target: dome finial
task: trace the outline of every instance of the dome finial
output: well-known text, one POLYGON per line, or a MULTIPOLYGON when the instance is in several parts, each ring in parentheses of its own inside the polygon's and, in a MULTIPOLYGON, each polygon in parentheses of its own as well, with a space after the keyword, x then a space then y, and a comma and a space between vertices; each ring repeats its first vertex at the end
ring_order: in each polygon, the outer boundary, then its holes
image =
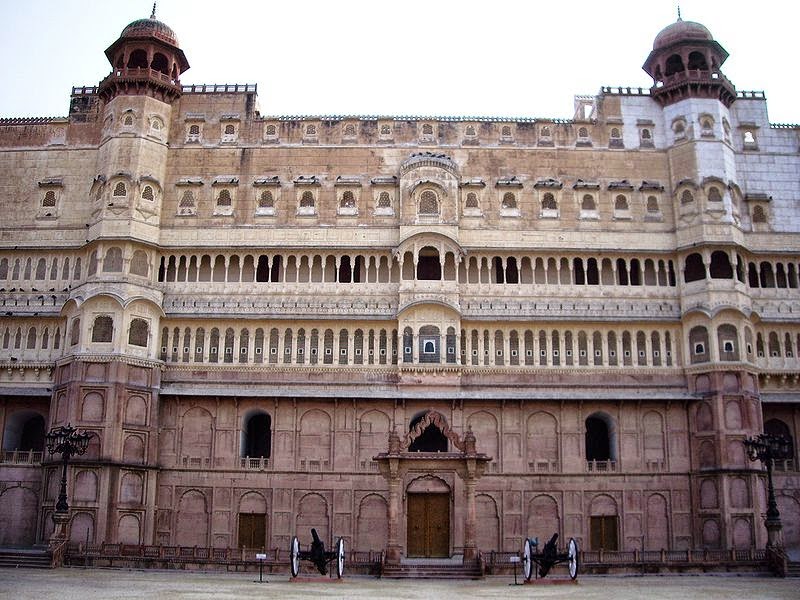
MULTIPOLYGON (((680 5, 678 3, 677 6, 677 21, 682 21, 680 5)), ((155 3, 154 6, 155 8, 155 3)))
POLYGON ((150 17, 151 19, 155 19, 156 17, 156 2, 154 2, 153 5, 152 12, 150 17))

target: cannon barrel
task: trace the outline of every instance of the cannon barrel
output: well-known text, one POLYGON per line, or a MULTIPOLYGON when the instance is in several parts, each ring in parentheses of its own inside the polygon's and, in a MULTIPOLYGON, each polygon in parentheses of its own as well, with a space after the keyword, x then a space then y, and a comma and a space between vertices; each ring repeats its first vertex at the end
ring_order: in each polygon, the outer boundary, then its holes
POLYGON ((321 541, 315 528, 311 528, 311 532, 313 539, 314 543, 318 543, 321 541))

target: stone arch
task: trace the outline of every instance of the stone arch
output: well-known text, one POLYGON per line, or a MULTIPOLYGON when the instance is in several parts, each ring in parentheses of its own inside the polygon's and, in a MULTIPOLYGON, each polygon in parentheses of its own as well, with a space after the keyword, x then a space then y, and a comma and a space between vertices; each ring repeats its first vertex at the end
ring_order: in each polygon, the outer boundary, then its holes
POLYGON ((784 545, 787 550, 796 552, 800 550, 800 500, 788 495, 781 494, 776 497, 776 501, 781 515, 781 519, 783 526, 784 545))
POLYGON ((716 482, 711 479, 704 479, 700 485, 700 508, 707 509, 717 508, 719 503, 718 500, 718 494, 716 482))
POLYGON ((751 504, 748 484, 743 477, 735 477, 730 480, 729 489, 729 494, 731 507, 739 509, 742 508, 748 508, 751 504))
POLYGON ((714 444, 709 440, 705 440, 699 444, 698 457, 700 469, 706 469, 715 467, 717 462, 714 444))
POLYGON ((656 493, 649 496, 647 500, 646 529, 646 543, 645 547, 652 550, 669 549, 670 547, 669 521, 668 514, 668 504, 666 498, 661 494, 656 493))
POLYGON ((32 490, 25 487, 18 486, 5 489, 0 495, 0 515, 3 515, 4 526, 0 528, 0 546, 33 546, 36 540, 36 529, 38 506, 38 495, 32 490))
POLYGON ((141 473, 127 472, 122 475, 120 486, 119 499, 121 503, 141 504, 143 500, 144 482, 141 473))
POLYGON ((329 525, 329 519, 328 502, 322 495, 315 493, 308 493, 299 500, 296 514, 295 525, 295 530, 300 540, 301 544, 310 544, 312 540, 310 529, 315 528, 320 538, 325 544, 326 547, 331 547, 331 543, 329 525))
POLYGON ((482 551, 497 551, 501 550, 499 517, 498 513, 497 504, 494 498, 487 494, 480 494, 475 497, 476 519, 477 523, 476 538, 477 547, 482 551))
POLYGON ((616 500, 611 496, 607 494, 598 494, 592 498, 590 509, 590 514, 593 516, 614 516, 618 515, 618 506, 616 500))
POLYGON ((378 410, 369 410, 361 415, 359 421, 358 442, 359 462, 364 463, 364 467, 377 454, 386 450, 389 428, 390 430, 390 420, 387 414, 378 410))
POLYGON ((718 521, 715 519, 707 519, 703 522, 702 531, 702 543, 704 548, 713 549, 718 549, 721 543, 720 536, 720 529, 718 521))
POLYGON ((209 518, 207 507, 207 499, 204 493, 195 489, 184 491, 179 500, 177 512, 176 523, 174 534, 175 544, 181 546, 191 546, 208 547, 208 540, 209 518))
POLYGON ((707 402, 703 401, 698 404, 696 414, 696 428, 698 432, 713 430, 713 415, 711 405, 707 402))
POLYGON ((470 415, 467 420, 468 429, 471 429, 476 439, 476 448, 477 452, 482 453, 497 460, 499 456, 498 425, 497 420, 493 415, 485 411, 480 411, 470 415))
POLYGON ((95 532, 95 518, 93 514, 88 512, 78 512, 73 515, 71 520, 69 538, 71 542, 80 542, 85 543, 87 539, 91 542, 94 542, 95 532))
POLYGON ((147 402, 142 396, 132 395, 127 400, 125 406, 125 424, 142 425, 147 425, 147 402))
POLYGON ((267 514, 267 503, 265 498, 260 492, 250 491, 242 495, 239 502, 239 513, 252 514, 267 514))
POLYGON ((73 499, 77 501, 93 502, 98 500, 98 478, 96 472, 89 470, 80 470, 74 476, 73 499))
POLYGON ((380 551, 385 548, 388 535, 388 505, 384 497, 378 494, 368 494, 360 502, 357 513, 355 551, 380 551))
POLYGON ((650 411, 644 415, 642 422, 643 426, 644 448, 644 457, 646 462, 663 462, 665 459, 665 443, 664 436, 663 417, 658 413, 654 411, 650 411))
POLYGON ((536 536, 549 538, 553 533, 561 533, 560 519, 558 503, 553 496, 546 494, 540 494, 531 499, 528 504, 525 536, 536 536))
POLYGON ((733 519, 733 547, 736 549, 750 549, 753 545, 753 537, 752 524, 749 518, 745 517, 739 517, 733 519))
POLYGON ((329 414, 319 409, 311 409, 301 415, 298 440, 299 445, 298 456, 303 459, 329 461, 331 450, 331 418, 329 414))
POLYGON ((548 466, 553 466, 559 459, 558 444, 558 426, 556 417, 550 413, 542 411, 537 411, 528 418, 527 425, 527 457, 530 467, 536 468, 537 461, 547 461, 548 466))
POLYGON ((587 461, 604 461, 608 460, 617 461, 617 434, 615 424, 611 416, 604 412, 600 411, 588 416, 585 422, 585 452, 587 461))
POLYGON ((212 455, 212 450, 214 423, 213 417, 209 411, 201 407, 196 406, 187 410, 182 417, 181 449, 184 456, 203 458, 210 458, 212 455))
POLYGON ((725 403, 725 420, 726 428, 735 430, 742 428, 742 413, 739 401, 735 400, 731 400, 725 403))
POLYGON ((124 514, 119 518, 117 529, 117 539, 119 543, 124 544, 137 545, 141 543, 141 534, 140 519, 138 515, 132 514, 124 514))
POLYGON ((458 449, 463 451, 462 443, 458 436, 450 427, 445 418, 440 412, 429 410, 419 413, 411 420, 410 429, 406 435, 400 448, 409 451, 416 451, 415 442, 429 431, 440 434, 453 446, 458 449))
POLYGON ((81 420, 91 422, 99 422, 104 419, 105 400, 102 394, 98 392, 88 392, 83 398, 81 405, 81 420))
POLYGON ((144 441, 140 435, 128 435, 125 439, 123 446, 123 450, 122 454, 123 462, 138 464, 143 464, 145 461, 145 446, 144 441))

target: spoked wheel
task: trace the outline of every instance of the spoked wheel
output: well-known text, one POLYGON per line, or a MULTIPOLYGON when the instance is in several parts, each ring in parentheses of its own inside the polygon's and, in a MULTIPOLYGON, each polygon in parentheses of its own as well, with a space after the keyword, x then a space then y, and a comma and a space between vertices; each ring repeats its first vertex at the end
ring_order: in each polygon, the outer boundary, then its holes
POLYGON ((578 546, 574 538, 570 538, 567 549, 568 565, 569 574, 572 580, 576 579, 578 572, 578 546))
POLYGON ((521 559, 523 576, 527 582, 531 579, 533 572, 533 564, 531 554, 531 541, 527 538, 523 539, 522 555, 521 559))
POLYGON ((345 546, 343 538, 339 538, 336 544, 336 570, 337 578, 341 578, 344 572, 345 558, 345 546))
POLYGON ((297 537, 293 536, 291 540, 289 549, 290 553, 290 565, 291 575, 294 579, 299 575, 300 563, 300 556, 299 542, 297 537))

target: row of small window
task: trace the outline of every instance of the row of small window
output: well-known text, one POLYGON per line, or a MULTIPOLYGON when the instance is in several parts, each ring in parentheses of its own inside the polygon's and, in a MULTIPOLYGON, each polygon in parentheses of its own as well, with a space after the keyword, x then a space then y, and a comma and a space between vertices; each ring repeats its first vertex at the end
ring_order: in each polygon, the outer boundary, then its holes
MULTIPOLYGON (((689 339, 692 352, 691 363, 707 362, 716 358, 723 361, 737 361, 742 360, 739 349, 740 345, 737 328, 731 324, 722 324, 717 327, 717 346, 719 353, 719 357, 714 357, 711 353, 710 341, 708 329, 704 326, 693 327, 689 332, 689 339)), ((754 357, 763 358, 767 357, 776 358, 782 357, 793 358, 800 347, 800 333, 780 332, 757 332, 755 343, 755 356, 753 350, 753 333, 749 326, 744 328, 744 343, 747 360, 752 361, 754 357), (767 346, 764 341, 766 335, 767 346)))
MULTIPOLYGON (((38 349, 45 350, 49 349, 51 337, 50 328, 31 326, 25 332, 23 327, 10 328, 6 326, 2 339, 2 350, 21 349, 33 350, 38 349), (26 339, 23 347, 22 339, 26 339)), ((113 318, 108 315, 98 315, 93 320, 91 330, 91 343, 113 343, 114 331, 114 325, 113 318)), ((149 324, 145 319, 133 318, 128 331, 128 344, 141 347, 147 347, 148 343, 149 324)), ((73 346, 80 342, 80 318, 74 318, 71 324, 69 344, 73 346)), ((56 327, 52 337, 53 349, 60 349, 62 341, 60 327, 56 327)))
POLYGON ((765 261, 745 263, 741 255, 737 254, 733 263, 728 253, 721 251, 714 251, 710 255, 707 267, 703 257, 700 253, 692 253, 686 257, 683 270, 685 283, 689 283, 709 279, 736 279, 752 288, 798 288, 800 283, 800 268, 794 263, 774 262, 765 261))
MULTIPOLYGON (((222 124, 220 142, 225 143, 232 143, 237 141, 239 128, 237 123, 222 124)), ((186 129, 186 143, 200 143, 203 138, 203 126, 199 123, 189 123, 186 129)), ((434 142, 436 138, 436 131, 434 125, 429 123, 419 125, 417 135, 422 142, 434 142)), ((554 137, 550 126, 544 125, 539 130, 538 139, 540 145, 552 145, 554 137)), ((623 147, 622 140, 622 130, 618 127, 612 127, 609 132, 609 147, 623 147)), ((588 127, 582 126, 577 129, 577 138, 576 145, 581 146, 592 146, 588 127)), ((307 141, 319 139, 318 124, 308 123, 303 127, 303 139, 307 141)), ((345 123, 341 130, 341 135, 344 140, 355 140, 358 134, 357 126, 352 123, 345 123)), ((475 125, 466 125, 463 130, 464 139, 466 143, 477 142, 479 137, 475 125)), ((502 125, 500 129, 499 142, 511 142, 514 138, 514 131, 511 125, 502 125)), ((395 130, 394 126, 384 123, 379 126, 379 135, 381 140, 392 140, 395 130)), ((267 124, 264 129, 264 137, 267 141, 278 142, 278 127, 274 124, 267 124)), ((646 127, 640 129, 640 140, 642 146, 652 146, 652 130, 646 127)))
MULTIPOLYGON (((140 118, 136 111, 131 108, 122 113, 119 119, 120 127, 119 131, 122 133, 134 133, 138 125, 140 118)), ((165 131, 165 123, 161 116, 155 115, 148 115, 145 119, 149 135, 161 139, 165 131)), ((104 122, 104 131, 109 133, 114 123, 114 119, 113 115, 109 115, 104 122)))
MULTIPOLYGON (((418 215, 431 216, 438 216, 441 211, 439 195, 428 188, 419 194, 417 209, 418 215)), ((317 215, 317 194, 309 189, 298 194, 297 215, 317 215)), ((269 190, 258 192, 256 203, 256 215, 274 215, 276 208, 276 194, 269 190)), ((348 190, 340 193, 337 204, 337 214, 349 216, 358 214, 357 198, 354 192, 348 190)), ((193 191, 187 188, 183 193, 178 204, 177 214, 184 216, 196 215, 198 202, 193 191)), ((521 216, 517 194, 513 192, 504 192, 500 204, 501 216, 521 216)), ((547 192, 542 195, 540 218, 558 218, 559 213, 558 201, 553 193, 547 192)), ((215 214, 232 214, 233 198, 231 190, 225 188, 218 192, 215 201, 215 214)), ((389 216, 394 215, 393 198, 389 192, 383 191, 378 194, 375 200, 375 214, 389 216)), ((581 201, 581 218, 599 218, 596 195, 584 194, 581 201)), ((614 199, 614 218, 630 218, 630 200, 625 194, 617 194, 614 199)), ((464 216, 480 216, 481 207, 477 192, 467 192, 464 202, 464 216)), ((646 212, 648 216, 657 217, 661 215, 658 198, 652 194, 646 198, 646 212)))
MULTIPOLYGON (((63 282, 80 281, 82 277, 82 262, 81 257, 74 257, 74 264, 69 256, 65 257, 13 259, 0 258, 0 281, 59 281, 63 282)), ((124 262, 122 248, 115 246, 108 247, 103 258, 102 271, 114 273, 123 271, 124 262)), ((128 268, 130 274, 148 278, 150 272, 150 264, 147 254, 141 250, 135 250, 130 257, 128 268)), ((98 252, 94 251, 90 254, 87 275, 91 276, 97 273, 99 265, 98 252)))
MULTIPOLYGON (((397 364, 397 330, 341 330, 337 333, 332 329, 270 329, 241 330, 212 328, 208 334, 204 328, 163 328, 161 340, 161 360, 173 362, 277 363, 290 364, 397 364)), ((461 362, 467 365, 502 366, 506 364, 514 366, 604 366, 673 366, 672 334, 668 332, 632 332, 538 331, 462 330, 460 345, 461 362)), ((455 328, 448 327, 444 337, 437 326, 424 326, 418 329, 418 354, 414 356, 414 335, 410 327, 403 331, 402 362, 442 363, 441 344, 446 363, 456 364, 458 348, 455 328)))

